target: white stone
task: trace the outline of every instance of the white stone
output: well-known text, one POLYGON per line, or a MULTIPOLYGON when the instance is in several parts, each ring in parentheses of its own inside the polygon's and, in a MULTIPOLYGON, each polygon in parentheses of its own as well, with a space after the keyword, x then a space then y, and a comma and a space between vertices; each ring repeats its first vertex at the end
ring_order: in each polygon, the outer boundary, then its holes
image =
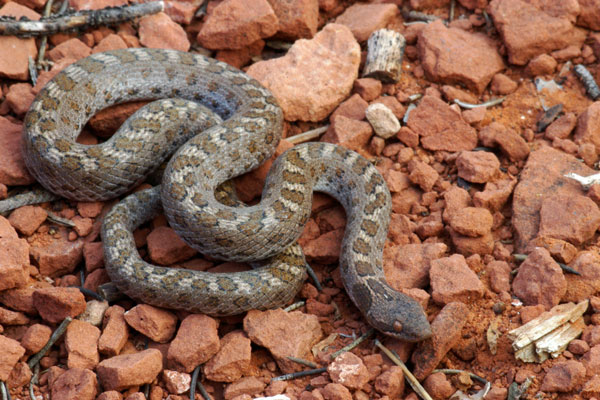
POLYGON ((379 103, 375 103, 368 106, 366 110, 366 117, 372 126, 377 136, 386 139, 392 137, 400 130, 401 126, 399 120, 389 108, 383 104, 379 103))

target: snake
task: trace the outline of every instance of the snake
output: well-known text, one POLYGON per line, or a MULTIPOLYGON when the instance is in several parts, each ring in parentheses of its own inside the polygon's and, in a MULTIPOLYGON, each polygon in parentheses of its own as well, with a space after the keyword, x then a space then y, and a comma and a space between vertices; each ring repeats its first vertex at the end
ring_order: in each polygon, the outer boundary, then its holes
POLYGON ((407 341, 418 341, 431 337, 431 329, 420 303, 387 285, 381 261, 390 218, 391 198, 387 185, 375 166, 357 153, 332 143, 312 142, 295 145, 275 160, 267 177, 259 204, 242 205, 227 188, 231 179, 257 167, 272 156, 282 136, 283 114, 274 96, 256 80, 229 65, 202 55, 172 50, 131 48, 94 54, 78 61, 58 73, 36 96, 24 120, 24 160, 29 171, 43 187, 58 196, 77 201, 102 201, 122 197, 142 182, 162 163, 167 162, 161 184, 126 196, 104 216, 101 234, 107 273, 116 286, 128 296, 151 305, 219 316, 238 314, 248 310, 280 307, 290 302, 304 283, 306 260, 297 242, 310 216, 313 190, 327 193, 339 201, 346 210, 347 221, 338 262, 346 292, 370 325, 387 335, 407 341), (135 246, 132 231, 161 212, 165 214, 171 226, 186 243, 204 255, 218 259, 254 263, 251 270, 234 273, 212 273, 150 264, 142 259, 135 246), (115 104, 141 100, 153 100, 130 116, 111 138, 98 145, 79 144, 75 139, 95 112, 115 104))

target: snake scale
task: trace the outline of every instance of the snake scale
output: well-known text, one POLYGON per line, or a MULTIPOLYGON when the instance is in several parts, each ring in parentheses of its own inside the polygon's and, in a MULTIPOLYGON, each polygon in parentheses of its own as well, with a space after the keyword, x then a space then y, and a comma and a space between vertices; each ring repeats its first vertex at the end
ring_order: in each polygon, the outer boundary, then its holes
POLYGON ((296 242, 310 214, 313 190, 328 193, 341 202, 346 211, 347 221, 340 258, 341 273, 347 292, 370 324, 382 332, 404 340, 417 341, 431 336, 430 327, 422 308, 415 300, 392 289, 385 280, 382 267, 382 252, 387 233, 391 201, 387 185, 374 166, 356 153, 333 144, 307 143, 293 147, 275 161, 268 176, 260 204, 242 207, 232 194, 219 195, 223 183, 259 165, 272 155, 280 139, 283 121, 282 113, 273 96, 257 82, 242 72, 218 61, 195 54, 155 49, 127 49, 95 54, 72 64, 54 77, 37 96, 25 118, 24 157, 30 171, 45 188, 58 195, 78 201, 106 200, 118 197, 142 182, 148 174, 171 155, 161 185, 132 194, 113 207, 104 219, 102 233, 107 272, 119 289, 131 297, 153 305, 216 315, 230 315, 253 309, 263 309, 282 306, 293 298, 302 284, 305 274, 305 258, 296 242), (184 241, 202 253, 215 258, 237 261, 263 260, 260 267, 247 272, 218 274, 151 265, 140 258, 134 244, 132 230, 162 211, 184 241), (155 101, 141 108, 106 142, 93 146, 79 144, 74 140, 93 113, 114 104, 143 99, 155 101))

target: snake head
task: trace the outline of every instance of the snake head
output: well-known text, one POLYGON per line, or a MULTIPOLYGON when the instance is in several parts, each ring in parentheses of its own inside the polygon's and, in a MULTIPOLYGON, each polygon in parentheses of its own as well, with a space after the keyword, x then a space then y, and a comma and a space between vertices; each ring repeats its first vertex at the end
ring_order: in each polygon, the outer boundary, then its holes
POLYGON ((369 290, 366 285, 353 285, 353 299, 364 314, 367 320, 374 328, 387 335, 407 342, 417 342, 430 338, 432 334, 431 327, 422 306, 414 299, 389 287, 387 283, 383 284, 378 280, 370 279, 368 283, 369 290))
POLYGON ((386 302, 386 307, 379 308, 372 308, 369 312, 371 319, 370 323, 377 329, 387 335, 404 341, 413 342, 421 341, 430 338, 432 335, 431 327, 427 319, 425 312, 419 303, 410 297, 396 291, 393 301, 386 302))

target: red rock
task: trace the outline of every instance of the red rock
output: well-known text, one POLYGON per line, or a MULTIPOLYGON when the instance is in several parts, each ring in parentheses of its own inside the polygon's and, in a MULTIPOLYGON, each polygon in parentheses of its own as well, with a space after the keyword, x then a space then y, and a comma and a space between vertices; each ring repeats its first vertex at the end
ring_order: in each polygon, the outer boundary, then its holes
POLYGON ((152 382, 157 376, 162 369, 162 355, 160 351, 156 349, 148 349, 137 353, 121 355, 106 359, 99 363, 96 370, 99 379, 102 386, 105 390, 120 390, 139 385, 152 382))
POLYGON ((356 93, 340 104, 330 116, 330 120, 332 124, 339 115, 352 119, 359 120, 359 121, 365 119, 365 114, 368 103, 357 93, 356 93))
POLYGON ((465 304, 458 302, 453 302, 445 306, 438 314, 431 324, 433 334, 432 338, 419 343, 416 349, 412 354, 412 360, 414 364, 414 368, 413 373, 417 379, 421 380, 431 373, 445 355, 457 342, 461 336, 461 331, 468 318, 469 311, 465 304))
POLYGON ((200 314, 193 314, 188 316, 183 320, 175 338, 170 344, 167 358, 171 367, 181 371, 190 372, 198 365, 203 364, 216 354, 220 347, 218 332, 218 321, 208 316, 200 314))
POLYGON ((593 326, 587 326, 585 327, 581 336, 581 339, 586 342, 589 346, 594 346, 598 344, 600 344, 600 326, 595 326, 591 325, 593 326))
POLYGON ((83 237, 88 235, 92 232, 93 224, 93 220, 89 218, 79 217, 81 216, 76 216, 71 219, 74 224, 75 224, 74 229, 78 236, 83 237))
POLYGON ((104 203, 99 201, 97 202, 77 202, 77 210, 79 214, 83 217, 93 218, 97 217, 101 213, 104 203))
POLYGON ((572 45, 568 46, 563 49, 554 51, 550 54, 559 62, 564 62, 581 56, 581 44, 577 45, 572 45))
POLYGON ((581 360, 585 367, 587 372, 587 376, 591 376, 595 375, 600 374, 600 344, 592 347, 587 353, 585 353, 581 360))
POLYGON ((335 383, 341 384, 347 388, 357 390, 362 388, 368 382, 370 377, 367 368, 359 357, 350 352, 344 352, 339 355, 328 365, 327 370, 331 380, 335 383))
POLYGON ((40 324, 32 324, 27 330, 21 339, 21 345, 26 349, 28 354, 32 354, 36 353, 42 349, 49 339, 52 333, 52 329, 46 325, 40 324))
POLYGON ((473 197, 474 206, 486 208, 492 212, 500 210, 505 204, 512 193, 514 188, 517 184, 517 180, 513 178, 509 178, 492 182, 488 182, 485 186, 484 191, 475 193, 473 197))
POLYGON ((51 50, 46 53, 48 58, 52 61, 56 62, 62 59, 67 59, 78 60, 86 57, 91 54, 91 49, 81 41, 76 38, 72 38, 56 46, 51 50))
POLYGON ((419 139, 418 134, 409 128, 404 126, 399 131, 397 135, 398 140, 399 140, 403 143, 412 148, 416 148, 417 147, 419 143, 419 139))
POLYGON ((492 92, 501 95, 506 95, 512 93, 517 90, 519 84, 506 75, 501 73, 497 73, 493 78, 491 83, 490 88, 492 92))
MULTIPOLYGON (((23 39, 12 36, 2 36, 0 39, 0 75, 11 79, 22 80, 27 80, 29 76, 28 69, 28 62, 29 56, 36 60, 37 54, 37 48, 34 38, 23 39)), ((22 17, 26 17, 33 20, 38 20, 41 16, 29 8, 13 2, 7 2, 0 10, 0 16, 12 16, 18 19, 22 17)))
POLYGON ((168 265, 186 260, 197 254, 196 250, 190 247, 177 235, 173 229, 165 226, 159 226, 152 231, 147 237, 148 252, 152 261, 160 265, 168 265))
POLYGON ((557 305, 566 291, 567 283, 559 266, 551 257, 547 250, 543 248, 536 248, 520 266, 519 270, 512 284, 514 294, 519 297, 524 304, 529 305, 541 304, 548 310, 557 305))
POLYGON ((120 36, 116 34, 110 34, 104 38, 92 49, 91 53, 93 54, 101 52, 119 49, 124 49, 128 47, 124 40, 120 36))
POLYGON ((34 233, 47 218, 47 212, 42 208, 38 206, 24 206, 15 210, 10 214, 9 219, 12 226, 24 235, 28 236, 34 233))
POLYGON ((53 381, 50 388, 51 398, 55 399, 74 400, 93 400, 96 398, 97 390, 97 383, 96 374, 87 369, 77 368, 70 368, 53 381))
POLYGON ((233 399, 239 396, 245 395, 252 396, 262 392, 266 386, 265 383, 256 377, 252 376, 248 376, 250 377, 245 377, 227 386, 223 394, 226 400, 233 399))
POLYGON ((321 391, 323 399, 328 400, 352 400, 352 396, 350 392, 347 388, 340 384, 336 383, 328 383, 321 391))
POLYGON ((354 119, 348 118, 342 115, 338 115, 333 121, 328 130, 321 139, 321 141, 337 144, 349 149, 356 151, 366 146, 373 133, 371 126, 368 122, 365 122, 354 119))
POLYGON ((500 163, 497 157, 492 152, 478 151, 462 151, 456 159, 456 164, 458 171, 458 176, 470 182, 479 183, 486 183, 499 174, 500 163))
POLYGON ((219 50, 215 56, 216 59, 227 63, 237 68, 241 68, 246 65, 250 63, 255 56, 259 56, 262 52, 264 48, 265 41, 261 39, 253 43, 240 49, 236 50, 219 50))
POLYGON ((592 143, 596 148, 597 152, 600 152, 600 129, 598 125, 600 122, 600 101, 598 101, 593 103, 583 112, 579 116, 574 136, 576 143, 592 143))
POLYGON ((437 236, 442 233, 444 227, 442 219, 442 215, 441 211, 436 211, 438 212, 433 212, 428 216, 420 220, 415 231, 421 239, 437 236))
POLYGON ((545 310, 544 306, 540 304, 533 306, 526 306, 522 307, 520 312, 521 316, 521 320, 522 324, 524 324, 536 318, 542 314, 545 310))
POLYGON ((580 7, 580 11, 579 15, 577 19, 577 25, 583 26, 595 31, 600 31, 600 2, 597 0, 581 0, 578 2, 580 7))
POLYGON ((590 350, 590 345, 589 347, 588 343, 583 340, 577 339, 575 339, 570 342, 568 346, 568 351, 576 355, 582 355, 586 353, 586 352, 590 350))
POLYGON ((420 186, 423 191, 427 192, 432 190, 439 177, 439 175, 436 170, 427 164, 420 161, 412 160, 408 166, 410 173, 409 177, 410 181, 419 186, 420 186))
POLYGON ((13 288, 21 287, 25 285, 29 276, 29 246, 25 239, 16 239, 7 237, 5 238, 0 238, 0 291, 13 288))
POLYGON ((443 85, 441 89, 444 97, 448 102, 452 103, 456 99, 473 104, 478 102, 478 98, 470 92, 465 90, 460 89, 454 86, 448 85, 443 85))
POLYGON ((308 259, 320 263, 332 263, 339 259, 341 244, 344 233, 344 229, 336 229, 336 230, 324 233, 317 238, 309 241, 304 245, 303 249, 307 258, 308 259))
POLYGON ((318 26, 319 8, 319 4, 318 0, 289 1, 285 0, 268 0, 279 22, 279 25, 276 37, 285 40, 294 40, 302 38, 311 38, 316 34, 318 26))
POLYGON ((20 345, 18 341, 7 337, 3 335, 0 335, 0 354, 2 354, 2 357, 0 357, 0 381, 7 381, 12 370, 15 366, 19 360, 25 353, 25 349, 20 345))
POLYGON ((311 314, 321 317, 326 317, 334 313, 335 309, 333 305, 324 303, 313 299, 307 299, 306 304, 306 313, 311 314))
POLYGON ((465 256, 469 256, 475 254, 485 255, 488 254, 492 254, 494 247, 494 239, 493 234, 489 233, 476 237, 471 237, 460 234, 450 227, 448 229, 454 246, 457 252, 465 256))
POLYGON ((110 282, 110 278, 108 274, 104 268, 100 268, 93 271, 86 276, 83 287, 94 292, 97 292, 99 286, 105 283, 110 282))
POLYGON ((113 305, 106 310, 104 317, 104 321, 102 333, 98 340, 98 349, 103 355, 110 356, 118 355, 126 344, 128 337, 128 330, 124 315, 125 310, 121 306, 113 305))
MULTIPOLYGON (((165 2, 165 12, 171 19, 179 24, 190 25, 200 5, 204 3, 201 2, 203 1, 196 0, 187 2, 189 1, 184 2, 178 1, 169 1, 165 2)), ((138 46, 128 46, 131 47, 140 47, 138 46)))
POLYGON ((368 39, 372 32, 386 27, 394 18, 398 13, 398 7, 392 4, 354 4, 345 10, 343 14, 336 18, 335 23, 347 26, 353 33, 357 41, 364 42, 368 39))
POLYGON ((69 5, 76 10, 90 10, 101 9, 107 7, 117 7, 127 5, 126 0, 72 0, 69 5))
POLYGON ((410 181, 408 175, 400 171, 392 169, 387 169, 382 173, 391 193, 400 192, 406 189, 410 186, 410 181))
POLYGON ((504 69, 504 64, 496 49, 496 45, 488 36, 478 33, 474 34, 461 29, 445 27, 441 20, 437 20, 427 25, 420 33, 418 40, 418 49, 423 68, 428 77, 435 81, 453 84, 461 84, 476 92, 481 93, 496 73, 504 69))
POLYGON ((309 355, 311 347, 320 340, 322 333, 317 316, 305 314, 298 311, 288 313, 280 309, 261 312, 254 310, 248 312, 244 320, 244 330, 252 341, 258 345, 265 347, 271 352, 282 372, 287 373, 300 370, 302 367, 286 358, 290 356, 300 358, 305 358, 309 355))
POLYGON ((510 279, 511 267, 507 262, 503 261, 498 261, 494 260, 487 265, 486 269, 490 279, 490 286, 493 291, 497 293, 506 292, 510 291, 510 279))
POLYGON ((468 266, 463 255, 456 254, 449 257, 446 257, 431 261, 430 277, 432 290, 432 297, 435 302, 441 304, 446 304, 457 301, 461 301, 468 304, 475 299, 481 298, 484 293, 484 289, 483 285, 477 276, 468 266))
POLYGON ((485 117, 486 112, 486 108, 482 106, 478 107, 473 108, 475 109, 464 110, 461 114, 463 118, 468 124, 473 125, 477 124, 483 121, 485 117))
POLYGON ((567 138, 571 133, 575 127, 577 123, 577 116, 573 113, 567 113, 560 117, 553 122, 546 128, 545 133, 545 137, 552 141, 557 138, 562 139, 567 138))
POLYGON ((0 308, 0 325, 24 325, 29 323, 29 318, 24 314, 22 312, 14 311, 1 307, 0 308))
POLYGON ((146 47, 153 48, 173 49, 181 51, 188 51, 190 47, 190 43, 184 30, 180 25, 175 22, 166 14, 161 12, 153 15, 148 15, 141 18, 139 22, 139 31, 140 43, 146 47))
POLYGON ((434 373, 428 376, 423 383, 423 386, 428 393, 435 399, 441 399, 450 398, 455 391, 450 381, 447 379, 445 374, 438 372, 439 373, 434 373))
POLYGON ((204 365, 204 374, 207 379, 218 382, 234 382, 241 378, 247 371, 250 365, 251 355, 251 342, 243 331, 232 331, 225 335, 221 340, 221 345, 219 351, 204 365))
POLYGON ((281 394, 284 393, 288 386, 288 383, 284 381, 272 381, 267 387, 265 390, 265 395, 273 397, 281 394))
POLYGON ((31 282, 28 286, 20 288, 8 289, 0 291, 0 302, 11 309, 24 312, 28 314, 36 314, 37 311, 33 304, 33 292, 41 287, 51 287, 47 282, 31 282))
POLYGON ((0 238, 18 239, 19 237, 16 231, 11 225, 9 221, 9 220, 2 216, 0 216, 0 238))
POLYGON ((398 398, 399 395, 404 392, 404 376, 403 372, 401 368, 397 366, 391 366, 388 370, 379 375, 376 379, 374 385, 376 391, 381 394, 385 396, 389 396, 391 398, 398 398))
POLYGON ((68 368, 72 368, 93 369, 99 363, 98 340, 100 336, 100 330, 96 327, 87 322, 81 321, 76 319, 71 322, 68 327, 65 336, 65 345, 68 355, 68 368))
POLYGON ((73 318, 84 312, 86 308, 85 296, 77 288, 53 287, 37 289, 33 293, 33 304, 42 318, 51 323, 57 323, 61 322, 68 316, 73 318))
MULTIPOLYGON (((162 378, 169 393, 181 394, 186 392, 190 390, 191 377, 189 374, 181 372, 169 370, 163 370, 162 378)), ((141 400, 145 400, 144 396, 141 400)))
POLYGON ((465 190, 457 186, 453 186, 446 190, 443 195, 446 206, 443 214, 443 218, 447 223, 456 212, 463 208, 471 206, 471 199, 469 193, 465 190))
POLYGON ((87 272, 89 273, 95 270, 104 267, 104 260, 102 242, 85 242, 83 249, 83 255, 85 262, 86 273, 87 272))
POLYGON ((548 147, 543 147, 531 153, 525 166, 520 175, 519 183, 513 192, 513 217, 512 221, 516 234, 516 248, 520 253, 527 247, 527 243, 537 235, 540 222, 539 212, 543 200, 551 196, 568 195, 578 195, 583 193, 581 187, 578 183, 563 177, 564 170, 585 176, 592 175, 594 171, 578 161, 574 157, 548 147))
POLYGON ((530 152, 529 146, 522 136, 510 128, 503 128, 503 132, 495 134, 493 138, 494 141, 500 148, 510 159, 512 161, 517 161, 526 159, 530 152))
POLYGON ((554 17, 539 10, 534 6, 522 0, 491 0, 488 10, 494 21, 494 25, 501 35, 508 52, 509 61, 513 64, 524 65, 535 56, 554 50, 563 48, 571 44, 581 44, 583 34, 575 30, 568 18, 554 17))
POLYGON ((123 396, 120 392, 113 390, 109 391, 106 391, 100 394, 96 399, 97 400, 123 400, 123 396))
POLYGON ((242 0, 225 0, 217 5, 208 16, 197 37, 198 42, 203 46, 210 49, 240 49, 258 40, 271 36, 276 33, 279 27, 277 16, 267 0, 254 0, 251 5, 242 0))
POLYGON ((6 385, 9 390, 11 389, 18 388, 28 385, 31 380, 33 374, 31 370, 26 362, 21 361, 17 363, 11 372, 6 385))
POLYGON ((139 304, 124 313, 124 318, 129 326, 148 337, 154 341, 160 343, 166 343, 172 338, 175 333, 177 321, 177 317, 172 312, 145 304, 139 304))
POLYGON ((569 361, 561 362, 554 365, 546 374, 542 383, 541 390, 547 392, 570 392, 579 386, 584 383, 586 372, 584 365, 578 361, 571 360, 569 361))
POLYGON ((573 142, 571 140, 565 139, 554 139, 552 143, 553 147, 561 150, 569 154, 577 154, 578 150, 578 146, 573 142))
POLYGON ((600 375, 594 375, 591 379, 586 382, 582 390, 581 389, 581 394, 584 399, 590 399, 597 398, 600 394, 600 375))
POLYGON ((359 94, 367 103, 379 97, 382 91, 382 84, 379 80, 371 78, 362 78, 355 81, 353 87, 353 92, 359 94))
MULTIPOLYGON (((24 163, 21 150, 22 142, 22 125, 13 123, 4 117, 0 117, 0 141, 3 145, 0 148, 0 183, 8 186, 17 185, 28 185, 33 183, 34 179, 27 170, 24 163)), ((8 39, 14 39, 11 37, 0 37, 0 56, 2 53, 2 41, 8 39)), ((5 58, 0 57, 0 76, 2 73, 3 67, 3 63, 7 62, 5 58)), ((15 60, 13 53, 16 50, 12 49, 10 60, 15 60)), ((19 50, 19 47, 14 48, 19 50)))
POLYGON ((32 90, 31 84, 27 83, 17 83, 10 86, 9 90, 6 94, 5 100, 9 108, 16 114, 21 116, 25 114, 28 110, 35 96, 32 90))
POLYGON ((429 273, 432 261, 443 256, 447 249, 446 245, 442 243, 426 243, 422 244, 410 244, 399 246, 386 247, 384 250, 383 265, 385 275, 388 282, 394 289, 399 290, 406 288, 423 288, 427 286, 429 282, 429 273))
POLYGON ((320 121, 333 111, 340 102, 347 97, 358 74, 358 69, 360 61, 360 48, 347 27, 337 24, 328 24, 311 40, 302 40, 295 43, 285 56, 271 60, 254 63, 246 72, 256 79, 269 89, 277 99, 287 121, 320 121), (315 91, 316 86, 319 90, 315 91))
MULTIPOLYGON (((143 392, 135 392, 133 393, 132 393, 125 398, 125 400, 145 400, 146 398, 143 392)), ((173 400, 180 400, 175 398, 180 397, 178 396, 174 395, 169 397, 173 400)))
POLYGON ((409 128, 420 135, 422 146, 429 150, 443 150, 452 152, 463 150, 472 150, 477 144, 477 135, 474 129, 469 125, 441 99, 431 96, 424 96, 418 106, 412 110, 409 116, 407 124, 409 128))
POLYGON ((36 263, 42 275, 53 277, 59 276, 73 272, 77 266, 83 259, 83 248, 84 242, 80 239, 73 241, 68 240, 66 230, 62 230, 59 235, 54 235, 50 240, 37 241, 33 242, 30 251, 30 255, 36 263))
POLYGON ((479 237, 490 233, 493 223, 493 218, 491 212, 484 208, 472 207, 466 207, 455 212, 450 219, 450 225, 454 230, 463 235, 471 237, 479 237))
POLYGON ((547 54, 540 54, 528 62, 526 69, 526 72, 531 76, 536 77, 534 76, 547 75, 552 74, 555 70, 557 65, 557 61, 551 56, 547 54))
POLYGON ((581 251, 573 261, 568 265, 572 268, 580 273, 580 275, 569 274, 565 274, 565 278, 567 283, 567 289, 562 299, 564 301, 574 301, 578 302, 590 297, 600 290, 600 255, 594 251, 581 251))
MULTIPOLYGON (((401 215, 394 212, 391 216, 388 237, 392 240, 394 244, 403 245, 411 243, 410 238, 414 233, 416 226, 406 215, 401 215)), ((384 257, 384 263, 386 258, 384 257)))
POLYGON ((540 222, 539 235, 551 237, 567 241, 576 245, 580 245, 592 238, 600 225, 600 211, 595 203, 588 197, 581 195, 570 195, 556 195, 551 197, 545 198, 542 202, 540 210, 540 222))

